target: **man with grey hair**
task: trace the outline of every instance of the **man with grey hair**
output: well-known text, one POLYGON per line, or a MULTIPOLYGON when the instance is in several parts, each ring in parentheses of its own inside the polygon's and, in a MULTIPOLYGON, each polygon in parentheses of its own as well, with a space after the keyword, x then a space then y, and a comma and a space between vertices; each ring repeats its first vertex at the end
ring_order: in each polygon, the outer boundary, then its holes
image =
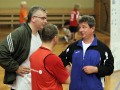
POLYGON ((31 68, 32 72, 31 70, 32 78, 32 90, 63 90, 62 85, 64 83, 68 83, 66 84, 70 83, 70 77, 68 72, 65 68, 62 62, 59 57, 52 53, 53 48, 54 48, 58 41, 58 33, 59 33, 57 28, 56 26, 52 24, 49 24, 45 26, 42 31, 41 36, 42 42, 43 42, 40 48, 32 54, 30 58, 31 68))
POLYGON ((63 60, 64 64, 69 71, 70 71, 71 75, 71 77, 70 90, 104 90, 104 78, 106 75, 110 75, 113 73, 114 67, 114 59, 110 49, 103 43, 99 40, 97 38, 95 34, 94 35, 95 27, 95 20, 93 16, 85 15, 83 15, 79 21, 79 32, 81 35, 81 39, 74 43, 68 46, 65 51, 64 51, 60 54, 60 58, 63 60), (71 62, 72 64, 72 70, 69 68, 71 68, 69 63, 71 62))
POLYGON ((5 69, 4 84, 9 84, 12 89, 19 90, 31 90, 31 82, 30 65, 29 58, 31 54, 39 48, 42 43, 41 40, 40 36, 40 32, 46 24, 47 22, 47 14, 45 9, 39 6, 35 6, 31 8, 28 14, 28 18, 26 23, 25 23, 21 26, 16 29, 7 36, 0 44, 0 66, 1 66, 5 69))

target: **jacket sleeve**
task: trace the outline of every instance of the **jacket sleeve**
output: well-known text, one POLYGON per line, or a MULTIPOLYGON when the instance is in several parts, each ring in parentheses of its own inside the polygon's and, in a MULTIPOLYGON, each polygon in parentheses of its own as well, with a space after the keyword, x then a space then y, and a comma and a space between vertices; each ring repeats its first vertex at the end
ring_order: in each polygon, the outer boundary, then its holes
MULTIPOLYGON (((113 73, 114 67, 114 58, 112 54, 112 53, 108 47, 104 47, 106 48, 104 52, 102 52, 103 55, 101 56, 105 58, 101 58, 101 63, 98 67, 98 76, 101 77, 105 77, 107 75, 111 75, 113 73)), ((102 48, 102 50, 103 50, 103 49, 102 48)))
POLYGON ((10 33, 1 43, 0 41, 0 66, 2 66, 6 71, 13 72, 17 70, 19 66, 18 62, 15 60, 14 60, 13 56, 15 52, 15 51, 17 48, 17 47, 19 40, 18 41, 19 37, 17 33, 18 32, 13 31, 15 32, 10 33))
POLYGON ((59 56, 61 59, 64 65, 65 66, 70 65, 70 60, 68 58, 67 50, 70 48, 68 47, 67 49, 62 52, 59 56))
POLYGON ((76 47, 77 42, 76 42, 72 44, 67 47, 59 56, 63 62, 64 66, 70 65, 72 62, 72 56, 74 51, 76 47))

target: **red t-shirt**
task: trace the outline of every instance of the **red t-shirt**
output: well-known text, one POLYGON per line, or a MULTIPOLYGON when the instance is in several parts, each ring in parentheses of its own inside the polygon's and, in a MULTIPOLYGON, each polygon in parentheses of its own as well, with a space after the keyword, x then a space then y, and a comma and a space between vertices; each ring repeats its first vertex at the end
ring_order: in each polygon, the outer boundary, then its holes
POLYGON ((79 11, 75 10, 73 10, 72 12, 71 10, 70 21, 70 26, 78 26, 78 21, 77 21, 79 18, 79 11))
POLYGON ((55 55, 49 50, 43 47, 39 48, 36 52, 32 54, 30 58, 31 65, 32 83, 32 90, 63 90, 62 85, 63 82, 68 78, 69 74, 66 69, 65 69, 63 64, 59 57, 55 55), (43 59, 44 61, 44 59, 48 54, 52 54, 48 56, 45 60, 45 65, 47 69, 50 73, 50 74, 47 72, 44 66, 43 59))

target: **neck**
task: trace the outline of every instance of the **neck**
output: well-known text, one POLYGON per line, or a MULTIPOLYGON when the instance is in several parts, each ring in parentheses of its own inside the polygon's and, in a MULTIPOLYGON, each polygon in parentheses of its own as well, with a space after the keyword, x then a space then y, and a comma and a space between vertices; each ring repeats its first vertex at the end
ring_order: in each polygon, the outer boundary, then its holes
POLYGON ((29 23, 28 24, 32 31, 32 34, 36 36, 38 31, 37 28, 35 28, 33 24, 29 23))
POLYGON ((90 37, 92 38, 87 38, 83 39, 83 42, 86 44, 92 43, 94 39, 94 36, 90 37))
POLYGON ((54 46, 54 45, 50 43, 52 42, 46 42, 44 43, 43 41, 42 46, 43 46, 48 49, 52 51, 54 46))

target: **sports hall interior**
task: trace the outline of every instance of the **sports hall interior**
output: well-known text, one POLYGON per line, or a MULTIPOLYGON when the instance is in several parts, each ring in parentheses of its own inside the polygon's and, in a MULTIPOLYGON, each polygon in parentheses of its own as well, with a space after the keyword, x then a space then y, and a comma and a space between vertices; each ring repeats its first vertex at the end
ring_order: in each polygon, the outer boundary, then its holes
MULTIPOLYGON (((60 39, 63 37, 63 32, 62 27, 65 21, 65 20, 69 20, 71 10, 72 10, 75 3, 79 3, 80 7, 79 11, 81 16, 84 15, 91 15, 95 17, 96 21, 96 28, 95 33, 99 39, 103 42, 108 46, 110 46, 110 0, 26 0, 27 4, 27 8, 30 9, 30 7, 37 5, 39 5, 47 9, 47 17, 48 22, 54 24, 58 26, 60 33, 59 38, 60 38, 58 43, 55 47, 53 51, 53 52, 58 55, 71 43, 67 43, 63 40, 60 39)), ((20 2, 23 0, 0 0, 0 41, 1 41, 11 32, 16 28, 19 26, 19 18, 20 2)), ((118 71, 114 71, 112 75, 108 76, 105 77, 105 90, 120 90, 120 81, 119 83, 120 77, 120 72, 118 71)), ((10 89, 7 85, 3 84, 4 72, 4 70, 1 66, 0 69, 0 90, 10 90, 10 89)), ((65 90, 69 90, 69 85, 65 84, 63 84, 63 89, 65 90)), ((80 39, 80 35, 78 32, 77 37, 77 39, 80 39)))

